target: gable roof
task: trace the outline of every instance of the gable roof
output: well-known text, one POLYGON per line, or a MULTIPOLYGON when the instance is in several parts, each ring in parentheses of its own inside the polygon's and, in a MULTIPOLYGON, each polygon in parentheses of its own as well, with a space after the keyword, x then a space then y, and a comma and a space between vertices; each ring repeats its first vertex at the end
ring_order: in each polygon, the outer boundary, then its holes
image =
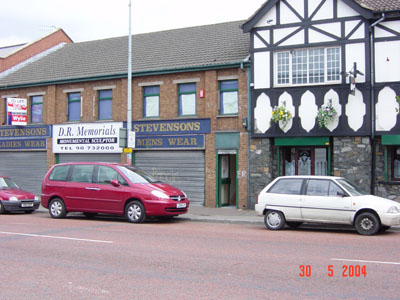
POLYGON ((360 6, 372 11, 377 12, 382 12, 399 11, 400 9, 400 1, 398 0, 355 0, 360 6))
MULTIPOLYGON (((218 68, 241 63, 248 56, 249 42, 249 34, 243 34, 240 26, 244 21, 237 21, 225 23, 177 29, 136 35, 132 36, 132 71, 134 76, 148 75, 158 73, 166 73, 186 71, 195 69, 212 68, 218 68)), ((128 36, 70 44, 66 44, 58 50, 2 78, 0 73, 0 89, 23 86, 41 85, 64 82, 92 80, 106 78, 119 78, 127 76, 128 48, 128 36)))
POLYGON ((12 53, 19 50, 20 49, 26 45, 27 44, 17 44, 19 45, 15 45, 0 47, 0 58, 4 58, 8 56, 12 53))
MULTIPOLYGON (((342 1, 362 15, 365 19, 377 19, 381 17, 380 13, 385 12, 392 13, 396 13, 395 17, 398 17, 400 12, 400 0, 342 0, 342 1)), ((271 8, 277 4, 281 0, 268 0, 242 25, 243 31, 246 33, 251 31, 251 30, 258 22, 271 8)))

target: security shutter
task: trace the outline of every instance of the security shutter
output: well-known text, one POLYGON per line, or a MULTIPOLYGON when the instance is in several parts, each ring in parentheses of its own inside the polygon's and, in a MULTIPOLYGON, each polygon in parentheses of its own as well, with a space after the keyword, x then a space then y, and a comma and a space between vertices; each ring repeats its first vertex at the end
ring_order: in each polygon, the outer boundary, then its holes
POLYGON ((121 163, 121 154, 117 153, 82 153, 84 154, 78 153, 80 154, 59 154, 59 163, 74 162, 104 162, 117 163, 121 163))
POLYGON ((22 189, 32 192, 39 196, 41 193, 41 183, 47 171, 46 162, 47 156, 45 151, 33 151, 21 152, 0 152, 0 174, 2 175, 11 177, 20 187, 22 189))
POLYGON ((204 204, 205 182, 205 157, 203 151, 139 151, 135 153, 135 165, 148 173, 154 177, 181 189, 187 194, 190 201, 194 204, 204 204))

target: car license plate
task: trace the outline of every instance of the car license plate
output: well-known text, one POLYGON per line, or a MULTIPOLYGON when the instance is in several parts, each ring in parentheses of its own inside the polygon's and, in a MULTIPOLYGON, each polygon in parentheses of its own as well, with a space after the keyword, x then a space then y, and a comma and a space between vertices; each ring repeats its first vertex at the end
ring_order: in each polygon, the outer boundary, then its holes
POLYGON ((177 203, 177 208, 186 208, 186 203, 177 203))
POLYGON ((33 207, 33 203, 23 203, 22 202, 21 207, 33 207))

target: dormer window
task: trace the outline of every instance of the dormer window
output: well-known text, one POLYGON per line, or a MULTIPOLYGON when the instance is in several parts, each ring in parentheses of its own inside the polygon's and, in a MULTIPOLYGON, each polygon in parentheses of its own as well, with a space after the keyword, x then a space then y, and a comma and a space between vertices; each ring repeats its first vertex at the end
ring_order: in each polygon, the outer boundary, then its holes
POLYGON ((341 83, 341 79, 340 74, 341 58, 340 47, 331 47, 329 48, 300 49, 288 51, 275 52, 275 59, 276 69, 275 86, 302 85, 329 84, 341 83))

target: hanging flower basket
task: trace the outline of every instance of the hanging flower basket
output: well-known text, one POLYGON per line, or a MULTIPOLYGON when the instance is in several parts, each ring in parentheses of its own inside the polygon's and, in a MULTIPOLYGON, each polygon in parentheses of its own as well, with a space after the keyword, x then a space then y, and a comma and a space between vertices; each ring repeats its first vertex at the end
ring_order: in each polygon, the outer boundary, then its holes
POLYGON ((281 105, 282 106, 275 106, 272 112, 272 116, 271 120, 276 123, 277 123, 280 121, 287 123, 288 122, 292 119, 292 113, 285 107, 281 105))
POLYGON ((323 128, 323 127, 327 128, 331 122, 335 120, 336 119, 338 114, 331 102, 327 103, 329 104, 324 105, 323 104, 319 110, 318 109, 317 119, 319 127, 319 128, 323 128))

